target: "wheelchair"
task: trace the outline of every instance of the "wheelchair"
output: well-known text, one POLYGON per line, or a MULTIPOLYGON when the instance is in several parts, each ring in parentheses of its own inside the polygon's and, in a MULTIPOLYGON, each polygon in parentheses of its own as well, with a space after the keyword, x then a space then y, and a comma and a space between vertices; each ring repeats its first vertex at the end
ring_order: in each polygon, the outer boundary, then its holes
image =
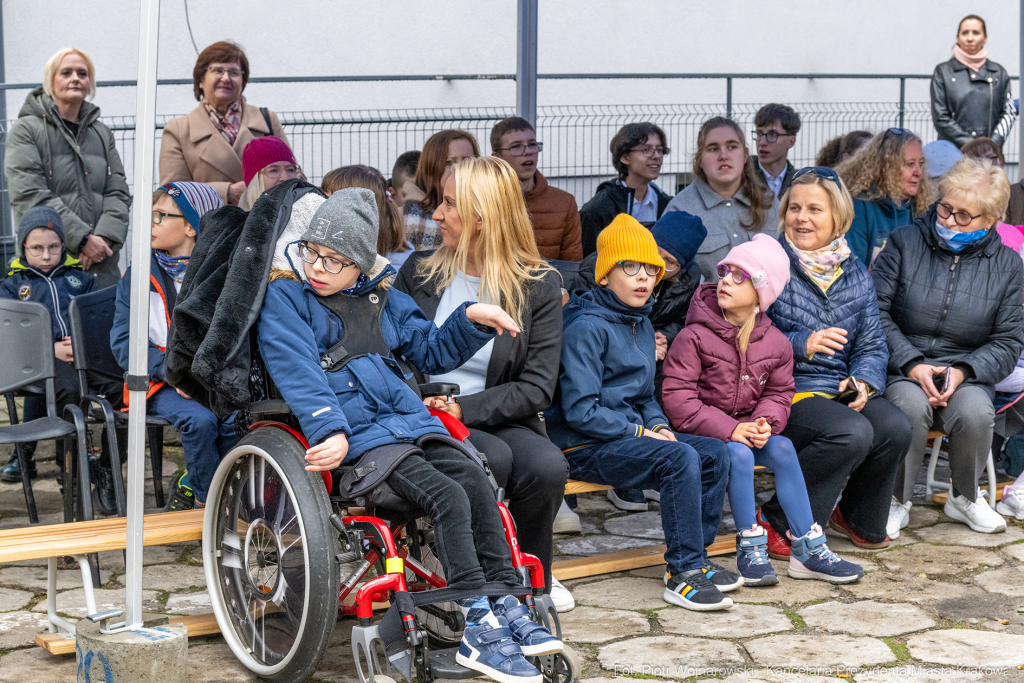
MULTIPOLYGON (((264 680, 290 683, 309 679, 325 652, 339 616, 355 616, 350 643, 360 683, 392 683, 395 672, 407 682, 432 683, 436 678, 463 679, 481 675, 454 662, 465 622, 455 599, 479 595, 499 596, 518 592, 504 584, 485 584, 482 589, 462 591, 447 588, 440 563, 433 553, 431 527, 420 511, 383 509, 362 496, 343 496, 337 473, 305 471, 306 441, 283 399, 273 398, 253 402, 242 420, 249 431, 221 462, 212 481, 204 517, 202 554, 211 603, 224 639, 241 663, 264 680), (391 602, 382 620, 373 621, 373 605, 391 602), (345 603, 354 594, 354 604, 345 603)), ((544 575, 540 560, 519 550, 513 519, 502 502, 503 492, 496 487, 496 498, 514 566, 522 584, 517 596, 528 606, 534 619, 561 640, 561 626, 552 601, 543 593, 544 575)), ((567 645, 562 653, 528 658, 549 683, 571 683, 579 678, 581 664, 567 645)), ((445 412, 431 410, 444 424, 450 436, 470 453, 477 453, 468 440, 469 430, 445 412)), ((422 385, 424 395, 458 393, 455 385, 422 385)), ((254 370, 253 377, 265 385, 252 396, 274 395, 269 376, 254 370)))

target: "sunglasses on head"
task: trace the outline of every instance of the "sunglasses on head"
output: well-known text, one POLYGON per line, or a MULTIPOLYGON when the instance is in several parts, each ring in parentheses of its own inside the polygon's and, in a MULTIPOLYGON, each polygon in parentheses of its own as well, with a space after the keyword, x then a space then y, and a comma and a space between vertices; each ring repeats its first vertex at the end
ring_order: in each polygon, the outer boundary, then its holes
POLYGON ((794 180, 804 175, 812 174, 820 178, 834 182, 837 186, 841 186, 840 180, 838 175, 832 168, 823 166, 816 166, 814 167, 806 167, 799 170, 794 176, 794 180))
POLYGON ((896 127, 892 127, 887 129, 883 135, 883 141, 891 136, 896 137, 900 137, 913 135, 912 131, 908 129, 896 127))

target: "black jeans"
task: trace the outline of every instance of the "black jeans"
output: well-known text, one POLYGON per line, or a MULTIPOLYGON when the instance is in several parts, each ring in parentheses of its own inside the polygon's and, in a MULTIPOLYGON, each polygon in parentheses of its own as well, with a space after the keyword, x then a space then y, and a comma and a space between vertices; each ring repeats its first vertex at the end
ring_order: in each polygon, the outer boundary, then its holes
POLYGON ((444 567, 449 587, 464 589, 478 588, 486 581, 518 585, 518 577, 511 564, 511 551, 505 539, 504 529, 490 483, 482 469, 459 450, 439 442, 427 442, 423 456, 414 455, 404 459, 385 480, 398 495, 412 502, 426 512, 432 521, 435 539, 435 550, 444 567))
POLYGON ((485 454, 497 483, 505 489, 510 511, 516 524, 518 544, 522 550, 539 558, 544 568, 546 593, 551 587, 551 566, 553 559, 553 522, 564 495, 564 489, 568 476, 568 465, 562 452, 547 438, 522 425, 508 425, 497 427, 490 427, 485 431, 474 428, 470 429, 470 439, 476 448, 485 454))
MULTIPOLYGON (((840 496, 839 509, 850 528, 859 536, 870 542, 882 542, 886 537, 886 524, 896 476, 910 443, 912 431, 910 420, 900 409, 883 397, 870 398, 860 413, 835 401, 814 396, 795 403, 783 435, 790 439, 797 451, 815 522, 824 528, 840 496)), ((777 532, 784 534, 790 528, 776 494, 761 507, 765 518, 777 532)))

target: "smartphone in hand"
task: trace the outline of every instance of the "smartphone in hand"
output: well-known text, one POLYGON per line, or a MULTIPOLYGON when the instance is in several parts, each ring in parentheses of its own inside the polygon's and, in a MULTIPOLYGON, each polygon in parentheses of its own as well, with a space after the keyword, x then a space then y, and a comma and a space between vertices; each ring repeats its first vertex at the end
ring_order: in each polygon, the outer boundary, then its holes
POLYGON ((843 405, 848 405, 857 400, 860 393, 860 389, 859 382, 852 376, 848 378, 847 389, 834 399, 843 405))
POLYGON ((944 372, 940 374, 933 375, 933 382, 940 393, 944 393, 948 389, 950 378, 950 366, 947 366, 944 372))

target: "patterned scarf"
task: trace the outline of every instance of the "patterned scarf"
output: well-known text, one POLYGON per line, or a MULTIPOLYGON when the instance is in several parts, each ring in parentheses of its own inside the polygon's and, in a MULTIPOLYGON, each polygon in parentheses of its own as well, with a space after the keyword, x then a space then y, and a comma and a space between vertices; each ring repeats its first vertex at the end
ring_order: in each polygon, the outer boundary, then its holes
POLYGON ((182 282, 184 275, 189 263, 189 256, 173 257, 161 250, 154 250, 154 254, 160 267, 178 283, 182 282))
POLYGON ((367 274, 361 273, 354 284, 348 288, 341 291, 342 294, 352 296, 357 295, 358 290, 366 283, 367 279, 367 274))
POLYGON ((796 248, 787 236, 786 241, 796 255, 803 270, 824 292, 835 278, 841 264, 849 257, 851 253, 844 236, 840 236, 822 248, 808 251, 796 248))
POLYGON ((203 99, 202 103, 206 109, 214 126, 218 129, 227 141, 229 145, 233 145, 239 133, 242 119, 242 107, 245 99, 241 97, 230 105, 225 115, 221 115, 207 100, 203 99))
POLYGON ((989 230, 985 229, 969 232, 958 232, 947 228, 936 222, 936 230, 939 235, 954 252, 959 252, 970 244, 984 238, 987 234, 989 230))

